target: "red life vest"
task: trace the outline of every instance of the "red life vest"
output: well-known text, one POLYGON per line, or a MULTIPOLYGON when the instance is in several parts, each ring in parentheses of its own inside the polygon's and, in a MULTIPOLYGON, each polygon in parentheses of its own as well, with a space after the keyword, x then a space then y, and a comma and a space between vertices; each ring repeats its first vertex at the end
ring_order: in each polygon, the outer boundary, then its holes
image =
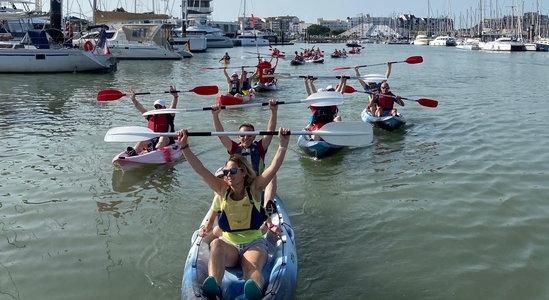
POLYGON ((170 125, 168 119, 168 114, 158 114, 156 115, 152 115, 148 116, 148 128, 154 131, 155 132, 169 132, 170 130, 170 125))
POLYGON ((262 62, 258 64, 257 67, 259 71, 260 83, 266 83, 270 81, 272 79, 270 78, 263 78, 264 70, 270 70, 272 66, 271 65, 269 62, 262 62))
POLYGON ((393 109, 394 99, 392 93, 390 94, 383 95, 385 94, 379 94, 377 103, 382 109, 383 110, 391 110, 393 109))

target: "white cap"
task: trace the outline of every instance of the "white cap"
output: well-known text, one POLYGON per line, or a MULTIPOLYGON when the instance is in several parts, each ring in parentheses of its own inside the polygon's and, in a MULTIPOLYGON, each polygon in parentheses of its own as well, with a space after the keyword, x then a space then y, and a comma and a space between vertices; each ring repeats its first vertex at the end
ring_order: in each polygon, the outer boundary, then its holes
POLYGON ((224 167, 220 167, 215 173, 215 176, 221 178, 224 176, 223 170, 224 172, 224 167))
POLYGON ((320 88, 320 90, 319 88, 317 92, 324 92, 328 91, 324 88, 320 88))
POLYGON ((335 88, 331 85, 330 85, 326 87, 326 91, 327 90, 333 89, 335 92, 335 88))
POLYGON ((159 99, 155 101, 153 105, 159 105, 163 107, 165 107, 165 102, 163 100, 159 99))
POLYGON ((234 75, 238 76, 238 73, 237 72, 233 72, 231 75, 232 76, 236 76, 234 75))
POLYGON ((266 60, 264 57, 263 62, 267 62, 267 58, 266 60))

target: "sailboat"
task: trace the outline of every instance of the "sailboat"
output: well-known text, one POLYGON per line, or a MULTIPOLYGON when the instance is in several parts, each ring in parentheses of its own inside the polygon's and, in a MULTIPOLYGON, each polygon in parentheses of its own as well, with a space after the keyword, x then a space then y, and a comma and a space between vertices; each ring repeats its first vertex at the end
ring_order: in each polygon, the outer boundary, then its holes
MULTIPOLYGON (((61 29, 61 5, 60 1, 51 1, 50 22, 51 28, 43 30, 28 30, 24 38, 19 42, 4 42, 0 43, 0 73, 53 73, 70 72, 113 71, 116 69, 118 59, 106 50, 100 48, 84 50, 70 47, 66 47, 65 38, 61 29)), ((107 39, 103 29, 100 34, 103 39, 107 39)))
POLYGON ((251 17, 252 27, 246 27, 245 24, 247 19, 246 14, 246 1, 244 0, 243 7, 243 15, 241 23, 241 28, 239 31, 239 33, 233 41, 234 45, 239 45, 244 47, 251 46, 255 47, 258 46, 270 46, 270 41, 266 38, 265 38, 263 33, 259 31, 256 31, 255 26, 254 17, 252 13, 251 17))

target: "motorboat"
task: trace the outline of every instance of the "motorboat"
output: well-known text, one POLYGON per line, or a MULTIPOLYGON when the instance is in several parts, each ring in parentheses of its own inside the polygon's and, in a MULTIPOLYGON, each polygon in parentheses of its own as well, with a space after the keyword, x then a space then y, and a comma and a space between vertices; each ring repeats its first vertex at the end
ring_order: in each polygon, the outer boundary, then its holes
POLYGON ((233 44, 242 46, 243 47, 254 46, 252 47, 261 46, 268 46, 270 45, 270 41, 264 37, 263 33, 259 32, 248 31, 244 31, 244 33, 239 35, 238 34, 234 40, 233 38, 233 44))
POLYGON ((435 40, 429 41, 429 45, 432 46, 456 46, 456 41, 453 37, 447 36, 439 36, 434 39, 435 40))
POLYGON ((524 43, 523 42, 514 40, 509 37, 501 37, 495 40, 496 41, 487 42, 482 49, 482 50, 491 51, 527 51, 527 49, 524 43))
POLYGON ((467 40, 463 40, 459 41, 456 45, 456 48, 466 50, 481 50, 480 44, 479 40, 475 39, 465 39, 467 40))
POLYGON ((414 40, 413 43, 415 45, 429 45, 429 41, 430 41, 427 35, 419 34, 418 34, 414 40))
POLYGON ((202 35, 194 35, 196 34, 190 35, 186 33, 188 32, 183 33, 182 27, 174 29, 170 33, 170 42, 176 45, 184 45, 192 52, 205 52, 207 49, 207 45, 208 45, 206 36, 202 35))
MULTIPOLYGON (((122 60, 176 60, 193 56, 194 55, 185 49, 166 43, 164 25, 160 24, 126 24, 121 26, 118 30, 107 30, 107 45, 113 55, 122 60)), ((73 42, 74 47, 83 49, 97 46, 97 32, 91 31, 73 42)))

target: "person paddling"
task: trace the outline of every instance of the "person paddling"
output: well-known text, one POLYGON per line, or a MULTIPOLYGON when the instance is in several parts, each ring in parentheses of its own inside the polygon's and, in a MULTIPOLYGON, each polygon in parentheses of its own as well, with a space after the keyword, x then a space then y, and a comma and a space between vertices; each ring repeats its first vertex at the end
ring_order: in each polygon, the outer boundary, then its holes
POLYGON ((373 98, 374 105, 371 109, 375 109, 375 117, 389 116, 389 115, 393 116, 397 116, 397 110, 393 104, 396 103, 404 107, 404 102, 402 101, 400 96, 395 96, 390 90, 389 84, 387 82, 383 82, 381 86, 381 92, 373 98))
POLYGON ((219 62, 224 61, 229 62, 231 58, 228 53, 227 51, 224 56, 219 60, 219 62))
MULTIPOLYGON (((168 137, 162 136, 160 137, 156 137, 152 139, 138 142, 134 147, 128 147, 126 152, 130 156, 135 156, 144 151, 150 152, 175 143, 174 137, 168 137)), ((156 132, 175 132, 174 121, 175 114, 158 114, 156 115, 149 115, 145 117, 148 122, 148 128, 156 132)), ((131 101, 136 109, 142 114, 148 111, 140 102, 137 101, 134 90, 130 88, 129 92, 131 101)), ((170 86, 169 90, 172 96, 172 100, 170 105, 170 109, 175 109, 178 102, 178 94, 175 86, 170 86)), ((154 102, 154 110, 162 109, 166 108, 164 100, 159 99, 154 102)))
MULTIPOLYGON (((368 110, 372 115, 376 113, 376 108, 371 109, 374 105, 373 101, 375 96, 380 90, 382 84, 388 80, 384 80, 380 82, 373 81, 371 82, 367 82, 367 83, 361 79, 358 79, 359 82, 365 91, 365 92, 369 93, 368 98, 368 110)), ((386 78, 388 79, 391 73, 391 68, 392 64, 389 60, 386 64, 387 64, 387 69, 385 75, 386 78)), ((360 76, 359 67, 358 65, 354 67, 354 68, 356 76, 360 76)))
POLYGON ((236 97, 243 97, 243 94, 242 96, 241 91, 243 84, 243 79, 241 76, 239 79, 239 75, 237 72, 233 72, 229 78, 229 76, 227 72, 226 67, 222 69, 225 76, 227 84, 228 84, 228 90, 227 95, 230 95, 236 97))
MULTIPOLYGON (((223 299, 221 286, 226 267, 233 267, 240 266, 245 280, 244 289, 244 294, 247 300, 262 300, 266 286, 262 271, 268 260, 268 244, 259 227, 264 223, 264 216, 261 212, 261 192, 268 185, 282 165, 290 138, 288 129, 280 128, 278 133, 280 144, 271 164, 263 173, 256 175, 250 163, 242 155, 231 155, 225 164, 223 171, 224 179, 218 178, 207 169, 191 150, 188 141, 188 134, 186 128, 178 131, 180 148, 188 163, 199 176, 216 194, 216 199, 212 205, 211 210, 215 213, 220 212, 218 216, 218 223, 223 232, 222 237, 213 239, 210 244, 210 258, 208 262, 208 276, 202 284, 202 295, 207 299, 223 299), (243 220, 242 216, 246 216, 243 220)), ((212 229, 214 219, 209 219, 200 234, 207 235, 212 229)))

